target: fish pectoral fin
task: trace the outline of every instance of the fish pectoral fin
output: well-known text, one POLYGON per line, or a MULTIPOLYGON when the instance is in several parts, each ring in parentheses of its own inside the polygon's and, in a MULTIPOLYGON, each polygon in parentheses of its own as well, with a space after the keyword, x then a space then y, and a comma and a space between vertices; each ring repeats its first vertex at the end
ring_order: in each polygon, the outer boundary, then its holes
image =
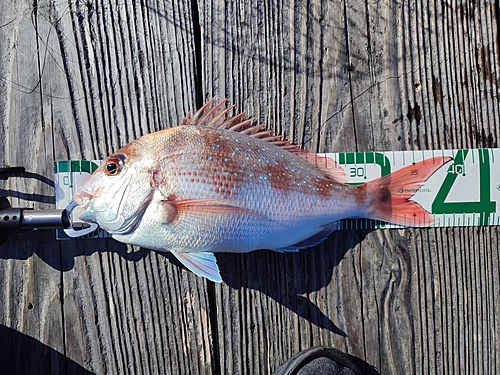
POLYGON ((186 253, 178 251, 172 251, 171 249, 172 254, 186 267, 191 271, 199 276, 204 277, 214 282, 221 283, 222 279, 219 270, 216 259, 213 253, 209 252, 194 252, 186 253))
POLYGON ((165 200, 164 202, 174 207, 177 211, 177 215, 187 212, 191 212, 203 214, 225 214, 242 213, 256 215, 261 215, 257 211, 238 206, 236 201, 225 199, 209 199, 211 198, 198 199, 192 198, 194 199, 170 200, 165 200))
POLYGON ((285 252, 294 252, 299 250, 297 249, 301 249, 315 246, 322 242, 332 233, 335 228, 335 223, 331 223, 324 226, 320 231, 309 237, 299 242, 289 246, 277 249, 274 249, 274 251, 285 252))

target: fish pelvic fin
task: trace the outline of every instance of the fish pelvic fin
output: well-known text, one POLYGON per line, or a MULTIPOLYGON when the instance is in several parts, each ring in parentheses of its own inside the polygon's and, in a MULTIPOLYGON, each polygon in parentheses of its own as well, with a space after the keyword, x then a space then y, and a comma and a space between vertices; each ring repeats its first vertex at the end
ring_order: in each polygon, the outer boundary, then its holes
POLYGON ((187 268, 194 273, 199 276, 204 277, 213 282, 222 283, 222 280, 216 259, 213 253, 209 252, 194 252, 188 253, 177 251, 170 250, 173 255, 187 268))
POLYGON ((410 200, 413 196, 432 175, 445 164, 453 159, 450 157, 437 157, 421 161, 379 178, 357 187, 360 193, 364 190, 364 195, 366 199, 367 212, 366 217, 406 226, 426 227, 433 223, 433 215, 423 208, 417 203, 410 200))

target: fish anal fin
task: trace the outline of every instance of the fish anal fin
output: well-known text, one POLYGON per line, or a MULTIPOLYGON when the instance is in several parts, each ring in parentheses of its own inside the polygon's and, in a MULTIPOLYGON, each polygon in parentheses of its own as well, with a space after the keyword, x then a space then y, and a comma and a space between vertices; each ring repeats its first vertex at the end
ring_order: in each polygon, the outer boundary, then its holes
POLYGON ((273 251, 284 252, 295 252, 301 249, 315 246, 319 244, 325 240, 333 232, 336 224, 332 223, 325 226, 319 231, 313 235, 299 242, 289 246, 281 248, 275 249, 273 251))
POLYGON ((436 157, 421 161, 403 168, 392 173, 357 187, 360 192, 364 189, 367 199, 367 217, 407 226, 429 226, 433 221, 432 215, 417 203, 410 200, 413 196, 432 175, 445 164, 453 159, 449 157, 436 157))
POLYGON ((217 263, 217 261, 213 253, 209 252, 191 252, 187 253, 179 251, 175 251, 171 250, 171 253, 187 268, 194 273, 199 276, 204 277, 214 282, 221 283, 222 279, 220 273, 217 263))

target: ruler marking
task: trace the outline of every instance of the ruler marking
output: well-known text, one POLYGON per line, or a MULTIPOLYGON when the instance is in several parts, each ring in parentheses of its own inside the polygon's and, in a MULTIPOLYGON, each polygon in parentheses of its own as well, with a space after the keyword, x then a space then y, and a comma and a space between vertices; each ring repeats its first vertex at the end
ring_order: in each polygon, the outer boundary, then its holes
MULTIPOLYGON (((413 217, 413 224, 422 224, 435 227, 500 225, 500 203, 499 194, 500 186, 499 173, 493 169, 497 154, 500 154, 500 148, 426 150, 391 151, 379 152, 374 151, 364 152, 324 153, 345 169, 349 184, 351 177, 358 177, 353 182, 359 184, 362 179, 372 179, 394 171, 421 160, 438 158, 440 152, 443 159, 449 154, 455 160, 436 172, 419 190, 411 199, 419 204, 431 214, 421 218, 413 217), (361 170, 353 176, 349 176, 349 167, 362 165, 364 170, 361 177, 361 170), (439 192, 441 196, 441 209, 445 212, 432 212, 439 192), (472 189, 479 193, 479 201, 470 201, 472 189), (374 169, 377 165, 380 169, 374 169), (443 190, 445 183, 447 187, 443 190)), ((94 171, 101 161, 66 160, 54 162, 55 179, 61 194, 56 194, 56 208, 64 208, 69 201, 87 173, 94 171)), ((364 218, 342 219, 335 224, 336 229, 342 230, 355 229, 401 228, 401 226, 364 218)), ((90 235, 99 238, 110 236, 104 230, 90 235)), ((61 232, 58 238, 65 237, 61 232)))

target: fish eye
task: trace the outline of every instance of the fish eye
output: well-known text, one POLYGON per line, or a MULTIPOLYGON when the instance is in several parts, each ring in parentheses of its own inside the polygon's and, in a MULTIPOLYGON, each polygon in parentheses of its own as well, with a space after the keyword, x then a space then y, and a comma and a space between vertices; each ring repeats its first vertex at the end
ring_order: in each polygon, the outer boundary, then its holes
POLYGON ((110 162, 106 165, 105 170, 106 174, 110 176, 112 176, 117 175, 120 171, 121 168, 120 167, 117 162, 110 162))
POLYGON ((121 159, 116 158, 112 157, 113 158, 109 158, 104 167, 104 172, 109 176, 114 176, 118 175, 121 171, 123 163, 121 159))

